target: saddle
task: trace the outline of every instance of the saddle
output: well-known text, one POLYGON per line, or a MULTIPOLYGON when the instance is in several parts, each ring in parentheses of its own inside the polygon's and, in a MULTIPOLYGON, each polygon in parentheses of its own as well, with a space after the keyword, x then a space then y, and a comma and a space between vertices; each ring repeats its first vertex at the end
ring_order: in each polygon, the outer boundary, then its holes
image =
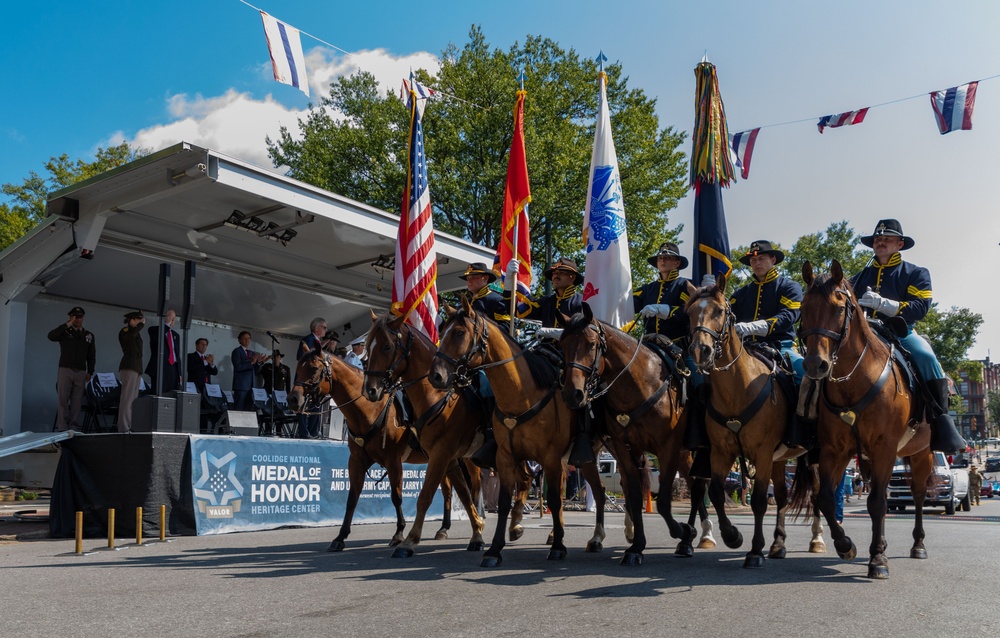
POLYGON ((649 333, 642 336, 641 343, 657 354, 670 371, 671 376, 677 381, 680 391, 679 404, 684 406, 687 402, 688 390, 688 380, 690 376, 690 371, 684 362, 684 354, 683 349, 667 337, 657 333, 649 333))
POLYGON ((906 384, 912 396, 916 398, 911 416, 916 417, 924 412, 924 406, 932 403, 931 399, 926 393, 926 386, 912 360, 912 355, 900 342, 900 338, 909 334, 904 319, 894 316, 886 321, 875 318, 868 318, 868 324, 876 334, 887 345, 892 347, 893 356, 900 369, 904 370, 906 375, 906 384))
MULTIPOLYGON (((393 401, 398 409, 400 417, 402 421, 401 425, 407 429, 407 444, 416 452, 422 451, 417 434, 413 427, 413 418, 414 410, 412 404, 403 390, 399 389, 394 393, 393 401)), ((384 424, 384 419, 382 419, 380 429, 384 424)))
POLYGON ((744 342, 747 352, 771 368, 777 384, 781 389, 791 409, 788 411, 789 419, 793 418, 797 404, 799 387, 796 383, 790 359, 782 354, 781 351, 766 343, 752 341, 744 342))

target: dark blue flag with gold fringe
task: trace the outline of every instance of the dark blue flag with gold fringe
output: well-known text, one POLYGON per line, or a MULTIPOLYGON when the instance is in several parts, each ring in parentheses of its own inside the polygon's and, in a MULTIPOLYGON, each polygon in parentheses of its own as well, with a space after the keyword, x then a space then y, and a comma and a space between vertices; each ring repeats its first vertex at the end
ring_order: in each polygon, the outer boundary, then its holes
POLYGON ((704 274, 721 275, 730 273, 732 269, 728 236, 722 196, 722 187, 727 187, 735 177, 735 170, 730 157, 728 129, 715 66, 703 60, 695 69, 697 83, 696 94, 696 120, 692 137, 691 184, 695 191, 693 277, 694 284, 700 285, 704 274))

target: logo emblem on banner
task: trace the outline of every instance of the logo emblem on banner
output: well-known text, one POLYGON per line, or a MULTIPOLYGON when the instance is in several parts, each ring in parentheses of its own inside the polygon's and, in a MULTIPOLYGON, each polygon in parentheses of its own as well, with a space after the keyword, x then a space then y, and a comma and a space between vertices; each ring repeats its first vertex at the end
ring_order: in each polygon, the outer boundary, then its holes
POLYGON ((590 218, 591 232, 588 239, 587 253, 593 250, 607 250, 613 242, 617 241, 619 237, 626 229, 618 172, 616 166, 597 166, 594 172, 590 218))
POLYGON ((233 451, 219 458, 204 450, 200 456, 201 476, 193 486, 193 491, 199 511, 209 518, 232 518, 234 514, 240 511, 244 489, 236 476, 236 462, 237 456, 233 451))

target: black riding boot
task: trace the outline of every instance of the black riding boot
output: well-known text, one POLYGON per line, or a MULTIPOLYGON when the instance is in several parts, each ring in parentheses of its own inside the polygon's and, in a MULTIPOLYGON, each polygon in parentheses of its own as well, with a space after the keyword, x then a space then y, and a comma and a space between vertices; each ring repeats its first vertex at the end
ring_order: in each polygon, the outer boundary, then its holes
POLYGON ((692 478, 707 479, 711 479, 711 470, 710 449, 702 448, 694 452, 693 462, 689 474, 692 478))
POLYGON ((692 451, 710 447, 705 423, 706 417, 706 403, 708 399, 708 384, 703 384, 691 391, 685 411, 686 417, 685 433, 682 444, 687 449, 692 451))
POLYGON ((484 441, 482 445, 470 458, 472 462, 482 469, 496 469, 496 456, 498 447, 496 441, 492 428, 487 428, 484 432, 484 441))
POLYGON ((940 451, 946 454, 956 454, 967 449, 967 443, 959 433, 952 418, 948 413, 949 404, 948 395, 948 384, 947 379, 935 379, 926 382, 934 404, 929 412, 934 415, 930 420, 931 434, 931 450, 940 451))
POLYGON ((788 448, 799 447, 810 449, 817 445, 817 421, 813 420, 809 420, 797 413, 793 413, 792 419, 787 428, 783 442, 788 448))
POLYGON ((591 434, 593 427, 592 405, 584 408, 584 413, 579 430, 568 459, 569 463, 578 467, 587 463, 596 463, 596 457, 594 453, 591 434))

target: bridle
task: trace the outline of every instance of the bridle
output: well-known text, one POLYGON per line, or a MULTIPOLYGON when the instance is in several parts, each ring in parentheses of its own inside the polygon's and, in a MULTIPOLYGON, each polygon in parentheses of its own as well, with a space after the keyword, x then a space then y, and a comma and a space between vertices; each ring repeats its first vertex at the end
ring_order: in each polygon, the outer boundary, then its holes
MULTIPOLYGON (((394 357, 387 370, 376 370, 366 366, 363 372, 366 379, 370 376, 381 376, 379 387, 383 394, 395 392, 400 384, 397 373, 397 368, 409 360, 413 339, 412 331, 407 331, 407 337, 404 345, 402 332, 397 330, 393 341, 394 349, 394 357)), ((368 348, 369 356, 368 363, 370 364, 374 349, 368 348)), ((376 338, 373 333, 372 339, 376 338)))
POLYGON ((585 328, 595 331, 598 335, 597 340, 592 344, 595 351, 593 365, 588 366, 576 361, 566 361, 565 367, 577 369, 584 373, 585 377, 584 387, 585 395, 591 400, 607 392, 611 384, 607 386, 598 393, 594 393, 601 383, 601 375, 606 357, 607 347, 606 335, 602 324, 597 322, 588 324, 585 328))
MULTIPOLYGON (((300 381, 297 369, 296 379, 293 387, 302 387, 305 400, 299 410, 294 411, 299 414, 306 413, 309 408, 320 404, 321 387, 325 382, 332 388, 333 380, 333 374, 331 364, 330 354, 318 348, 311 352, 308 356, 320 359, 324 363, 318 379, 309 381, 300 381)), ((313 414, 328 412, 341 408, 360 399, 362 395, 329 409, 318 412, 309 412, 313 414)))
POLYGON ((712 340, 713 348, 713 371, 722 372, 729 370, 739 359, 742 355, 744 351, 742 340, 740 342, 740 351, 729 363, 722 367, 716 367, 714 363, 720 359, 722 355, 723 346, 729 335, 731 327, 735 322, 735 316, 728 301, 724 299, 725 307, 725 318, 722 326, 720 330, 716 331, 706 326, 699 324, 692 329, 692 333, 703 332, 709 335, 712 340))
POLYGON ((846 340, 849 332, 850 324, 856 310, 854 299, 850 293, 844 286, 833 291, 833 294, 841 296, 846 300, 844 304, 844 319, 839 333, 820 327, 810 328, 805 330, 799 329, 799 340, 804 346, 807 337, 815 335, 829 339, 835 344, 830 356, 830 381, 837 383, 844 382, 850 379, 858 368, 868 349, 867 341, 853 369, 845 376, 836 378, 832 377, 832 372, 838 361, 839 351, 846 340))
MULTIPOLYGON (((489 323, 478 314, 474 314, 472 318, 472 346, 457 360, 439 349, 433 356, 441 359, 455 370, 452 376, 452 384, 456 387, 470 386, 473 382, 473 375, 479 371, 504 365, 513 361, 522 356, 530 349, 526 346, 509 358, 494 362, 472 365, 472 358, 479 354, 481 362, 485 360, 486 350, 489 337, 489 323)), ((456 321, 462 319, 469 319, 469 315, 461 310, 449 321, 456 321)))

